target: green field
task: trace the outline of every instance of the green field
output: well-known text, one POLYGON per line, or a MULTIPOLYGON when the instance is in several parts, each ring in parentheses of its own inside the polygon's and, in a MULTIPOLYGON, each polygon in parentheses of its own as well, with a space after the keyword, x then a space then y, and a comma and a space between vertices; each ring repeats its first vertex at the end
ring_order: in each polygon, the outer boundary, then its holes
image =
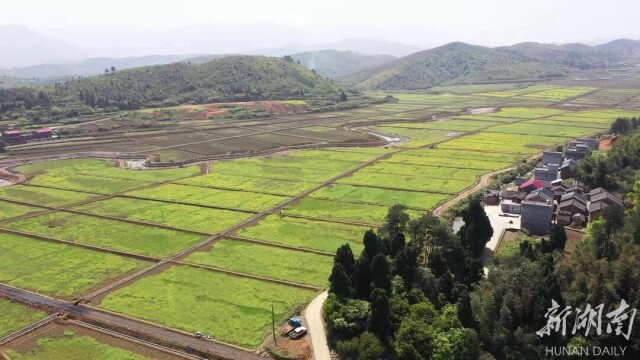
POLYGON ((483 132, 455 139, 446 143, 441 144, 440 147, 444 149, 452 149, 487 151, 487 152, 494 151, 505 153, 528 155, 540 152, 544 149, 563 142, 568 139, 565 137, 543 136, 537 135, 525 135, 483 132))
POLYGON ((266 334, 267 327, 271 327, 271 304, 275 309, 276 321, 280 321, 294 305, 304 303, 314 296, 314 292, 293 287, 229 275, 208 270, 176 265, 158 274, 145 277, 124 288, 118 289, 108 295, 102 300, 100 307, 190 332, 200 331, 210 334, 217 340, 249 348, 258 348, 266 334))
POLYGON ((144 356, 119 348, 104 344, 93 338, 88 336, 80 336, 75 334, 71 331, 65 331, 63 337, 57 338, 51 338, 47 337, 41 338, 36 341, 37 347, 34 351, 22 352, 11 349, 7 350, 7 354, 14 360, 38 360, 40 359, 53 360, 87 359, 98 360, 140 360, 151 359, 144 356))
POLYGON ((254 226, 241 229, 238 233, 239 236, 293 246, 335 253, 338 247, 344 244, 349 244, 355 254, 359 254, 363 248, 362 240, 364 233, 368 228, 357 226, 316 221, 271 215, 267 217, 254 226))
POLYGON ((14 235, 0 233, 0 282, 49 295, 70 299, 85 293, 94 287, 110 279, 118 277, 126 273, 140 268, 149 264, 142 261, 96 251, 89 250, 63 244, 52 243, 14 235))
POLYGON ((145 186, 155 183, 183 178, 199 174, 199 169, 194 167, 160 170, 128 170, 115 167, 111 162, 87 159, 71 159, 51 162, 45 162, 20 166, 15 169, 21 172, 36 176, 28 182, 37 185, 55 187, 65 189, 92 192, 103 194, 111 194, 145 186))
POLYGON ((286 180, 269 179, 237 175, 231 175, 215 172, 208 175, 200 176, 178 181, 177 183, 181 184, 208 187, 214 187, 227 188, 246 191, 254 191, 287 196, 291 196, 300 193, 309 188, 313 187, 315 183, 286 180))
POLYGON ((381 161, 371 166, 359 171, 358 173, 382 174, 389 174, 402 175, 412 177, 424 177, 434 179, 461 180, 471 180, 476 179, 479 175, 484 174, 487 170, 475 169, 469 169, 455 168, 440 166, 436 166, 420 165, 420 166, 386 162, 387 161, 381 161))
POLYGON ((196 206, 176 204, 156 201, 116 197, 110 199, 76 207, 75 210, 121 218, 162 224, 179 228, 211 233, 216 233, 243 221, 251 216, 251 214, 234 211, 214 209, 196 206))
POLYGON ((388 210, 387 206, 361 204, 330 200, 319 199, 307 197, 300 200, 297 204, 283 208, 283 213, 288 214, 299 215, 323 219, 331 219, 358 222, 369 224, 379 224, 383 222, 388 210))
MULTIPOLYGON (((396 204, 402 204, 414 208, 426 210, 432 209, 451 196, 444 194, 439 194, 411 191, 395 190, 349 185, 345 183, 339 183, 331 185, 311 194, 310 197, 315 198, 335 200, 351 202, 359 202, 383 205, 389 207, 396 204)), ((431 180, 438 181, 446 182, 446 180, 431 180)))
POLYGON ((130 195, 162 200, 176 201, 191 204, 207 205, 223 207, 235 209, 242 209, 256 211, 266 210, 286 200, 288 197, 240 191, 214 189, 174 184, 167 184, 167 185, 135 191, 128 193, 130 195))
POLYGON ((168 256, 202 241, 206 237, 187 233, 112 220, 103 219, 90 216, 58 212, 47 215, 12 222, 5 225, 10 228, 63 240, 93 245, 137 254, 160 257, 168 256), (49 218, 51 222, 52 227, 49 226, 49 218))
POLYGON ((213 250, 196 252, 189 256, 185 261, 197 264, 201 264, 258 276, 318 286, 326 286, 328 282, 328 274, 330 274, 333 264, 333 257, 290 250, 264 245, 231 240, 224 240, 214 243, 213 250))
POLYGON ((42 311, 35 311, 21 304, 12 302, 4 298, 0 298, 0 338, 10 334, 23 328, 48 316, 48 314, 42 311))
MULTIPOLYGON (((471 186, 475 183, 475 177, 468 180, 463 180, 440 178, 431 178, 381 173, 371 173, 364 171, 353 174, 353 176, 344 178, 338 181, 339 184, 344 184, 365 185, 387 187, 397 189, 404 189, 447 193, 453 194, 463 190, 471 186)), ((400 199, 408 199, 414 196, 418 196, 421 194, 402 192, 397 192, 393 194, 390 192, 388 196, 400 199)), ((373 193, 380 193, 380 191, 375 192, 371 191, 373 193)), ((379 196, 386 196, 382 194, 379 196)), ((384 191, 384 189, 378 189, 384 191)))
POLYGON ((4 219, 11 218, 22 215, 32 212, 38 211, 42 211, 44 209, 33 207, 27 206, 19 204, 11 203, 0 200, 0 219, 4 219))
MULTIPOLYGON (((385 162, 412 165, 422 165, 448 167, 454 167, 470 169, 490 170, 501 169, 513 163, 506 163, 502 161, 497 161, 474 159, 454 159, 446 157, 439 157, 437 152, 432 153, 429 155, 421 155, 415 156, 408 152, 394 155, 385 161, 385 162)), ((440 144, 440 148, 448 148, 452 144, 456 144, 461 143, 465 144, 470 142, 464 140, 483 134, 480 133, 461 138, 440 144)), ((512 158, 518 155, 510 154, 512 158)), ((502 134, 489 134, 492 135, 504 135, 502 134)))
POLYGON ((75 203, 87 200, 94 196, 90 194, 71 191, 69 191, 45 188, 20 185, 14 185, 12 186, 0 188, 0 197, 4 197, 12 199, 41 205, 54 206, 60 206, 68 204, 75 203))
POLYGON ((240 175, 265 179, 293 180, 304 183, 320 183, 334 177, 340 173, 339 171, 334 171, 327 169, 319 169, 311 167, 271 166, 264 163, 250 163, 245 160, 240 160, 236 161, 226 161, 214 163, 214 173, 219 173, 231 175, 240 175))

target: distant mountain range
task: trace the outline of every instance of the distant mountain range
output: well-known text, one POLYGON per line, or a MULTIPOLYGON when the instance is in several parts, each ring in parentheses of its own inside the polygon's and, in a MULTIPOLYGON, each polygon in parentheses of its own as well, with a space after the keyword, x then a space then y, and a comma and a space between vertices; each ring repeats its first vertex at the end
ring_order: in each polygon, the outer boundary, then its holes
MULTIPOLYGON (((78 76, 89 76, 102 74, 104 70, 114 67, 118 70, 145 66, 166 64, 191 59, 198 55, 148 55, 150 56, 119 58, 93 58, 81 61, 58 64, 45 64, 9 69, 0 69, 0 76, 14 77, 19 78, 60 78, 78 76)), ((213 55, 208 61, 213 60, 213 55)))
POLYGON ((273 48, 262 48, 249 51, 250 54, 273 56, 282 56, 305 52, 312 52, 330 49, 342 52, 354 52, 366 55, 373 55, 384 54, 399 57, 408 55, 423 50, 424 47, 383 40, 364 38, 353 38, 329 43, 307 44, 290 44, 285 46, 273 48))
POLYGON ((457 42, 417 53, 374 67, 340 77, 339 80, 352 87, 364 89, 404 89, 415 90, 445 85, 512 81, 533 81, 566 76, 569 71, 610 68, 625 66, 634 66, 640 64, 640 41, 622 39, 595 46, 579 44, 556 45, 536 43, 522 43, 511 46, 491 48, 457 42))
POLYGON ((55 63, 72 61, 76 61, 87 57, 85 53, 80 49, 72 45, 60 40, 51 38, 19 25, 0 25, 0 47, 1 51, 0 62, 0 68, 8 68, 20 63, 20 66, 28 66, 46 63, 55 63))
POLYGON ((367 55, 350 51, 324 50, 319 51, 306 52, 290 55, 293 59, 300 62, 303 66, 316 71, 323 76, 334 77, 342 76, 380 65, 385 64, 397 59, 396 57, 388 55, 367 55))

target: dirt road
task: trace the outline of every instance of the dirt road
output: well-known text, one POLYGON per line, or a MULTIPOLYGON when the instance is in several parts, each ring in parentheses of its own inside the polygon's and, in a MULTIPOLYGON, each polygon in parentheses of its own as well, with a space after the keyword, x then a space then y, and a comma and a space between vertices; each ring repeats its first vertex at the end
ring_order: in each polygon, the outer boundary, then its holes
POLYGON ((514 170, 516 166, 500 170, 485 174, 479 178, 478 182, 474 186, 467 189, 460 193, 456 196, 437 207, 433 212, 434 216, 439 216, 447 210, 462 200, 466 198, 470 195, 487 186, 491 183, 492 177, 498 174, 509 171, 514 170))
POLYGON ((322 311, 323 304, 328 296, 328 292, 324 291, 312 301, 305 311, 305 315, 307 322, 308 330, 312 340, 314 356, 315 360, 331 360, 330 351, 327 342, 324 326, 322 311))

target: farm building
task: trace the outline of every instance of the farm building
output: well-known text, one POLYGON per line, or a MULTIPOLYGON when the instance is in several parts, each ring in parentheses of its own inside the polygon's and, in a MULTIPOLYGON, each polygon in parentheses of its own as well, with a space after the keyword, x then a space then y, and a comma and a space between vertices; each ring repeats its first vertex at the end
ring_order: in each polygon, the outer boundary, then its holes
POLYGON ((531 233, 541 235, 549 234, 553 210, 553 204, 526 200, 521 205, 521 227, 527 230, 531 233))
POLYGON ((544 187, 543 183, 535 179, 531 179, 520 186, 520 190, 528 194, 537 189, 540 189, 544 187))
POLYGON ((41 129, 33 130, 31 136, 31 138, 35 140, 46 139, 51 139, 53 136, 53 129, 49 128, 43 128, 41 129))
POLYGON ((500 203, 500 199, 499 194, 501 193, 497 190, 489 190, 488 192, 484 194, 483 201, 485 205, 497 205, 500 203))
POLYGON ((543 165, 554 164, 561 164, 563 160, 563 153, 559 152, 544 151, 543 154, 543 165))
POLYGON ((19 144, 24 142, 26 141, 22 138, 22 134, 21 130, 7 130, 2 132, 0 139, 1 140, 8 144, 12 145, 13 144, 19 144))
POLYGON ((501 204, 501 210, 503 213, 514 214, 520 214, 521 210, 521 204, 512 200, 503 200, 501 204))
POLYGON ((560 178, 563 179, 571 178, 575 176, 575 169, 576 169, 578 165, 578 161, 574 159, 566 159, 566 160, 562 162, 561 166, 559 168, 560 174, 560 178))
POLYGON ((536 180, 545 181, 552 181, 558 179, 558 170, 557 166, 545 166, 543 167, 539 167, 535 168, 534 172, 534 176, 536 180))

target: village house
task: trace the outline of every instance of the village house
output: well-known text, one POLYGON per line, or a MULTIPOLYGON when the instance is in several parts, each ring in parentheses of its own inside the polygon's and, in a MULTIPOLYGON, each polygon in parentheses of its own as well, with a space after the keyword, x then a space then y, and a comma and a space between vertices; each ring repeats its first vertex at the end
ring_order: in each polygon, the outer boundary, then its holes
POLYGON ((564 153, 566 159, 580 160, 586 156, 589 147, 583 144, 579 144, 577 145, 572 145, 567 148, 564 153))
POLYGON ((558 152, 544 151, 543 154, 543 162, 542 160, 543 165, 554 164, 558 165, 562 163, 563 159, 563 154, 562 152, 558 152))
POLYGON ((594 139, 590 138, 579 138, 575 140, 576 142, 581 143, 589 147, 589 149, 594 150, 598 150, 599 148, 599 144, 600 144, 599 140, 594 139))
POLYGON ((597 188, 590 192, 590 202, 588 210, 589 212, 589 221, 594 221, 599 219, 605 209, 610 206, 615 206, 623 208, 624 204, 622 200, 614 195, 605 190, 601 188, 597 188))
POLYGON ((488 192, 484 194, 483 199, 484 204, 487 205, 498 205, 500 202, 500 192, 497 190, 489 190, 488 192))
POLYGON ((521 212, 521 204, 518 202, 511 200, 503 200, 501 204, 501 210, 503 213, 510 214, 520 214, 521 212))
POLYGON ((575 198, 570 198, 570 199, 563 201, 558 204, 558 212, 561 212, 569 214, 572 216, 576 214, 581 214, 585 215, 588 213, 586 204, 575 198))
POLYGON ((539 167, 535 168, 534 173, 534 177, 536 180, 549 182, 558 179, 558 169, 557 165, 550 164, 547 166, 539 167))
POLYGON ((521 191, 528 194, 535 190, 539 189, 544 188, 544 184, 538 180, 536 179, 532 179, 520 185, 520 191, 521 191))
POLYGON ((502 201, 503 200, 512 200, 516 199, 518 193, 516 192, 518 191, 510 190, 502 190, 499 195, 502 201))
POLYGON ((553 202, 555 198, 555 193, 549 188, 545 187, 545 188, 538 189, 531 192, 530 194, 526 195, 525 200, 535 201, 542 202, 546 202, 553 203, 553 202))
POLYGON ((521 227, 533 234, 542 235, 549 234, 553 212, 553 204, 549 203, 526 200, 521 203, 521 227))
POLYGON ((575 171, 578 165, 578 161, 574 159, 565 159, 561 164, 559 168, 560 174, 560 178, 563 179, 573 178, 575 175, 575 171))

